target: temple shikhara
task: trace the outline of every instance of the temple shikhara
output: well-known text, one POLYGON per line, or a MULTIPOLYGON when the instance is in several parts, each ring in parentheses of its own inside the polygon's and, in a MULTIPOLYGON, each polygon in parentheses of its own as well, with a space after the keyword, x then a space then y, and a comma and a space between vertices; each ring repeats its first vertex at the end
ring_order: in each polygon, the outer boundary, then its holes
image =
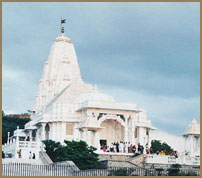
MULTIPOLYGON (((133 103, 124 103, 116 101, 113 97, 99 91, 99 89, 95 86, 84 82, 81 75, 74 46, 71 40, 64 34, 64 27, 62 27, 60 36, 55 39, 54 41, 48 57, 44 64, 44 68, 42 76, 39 82, 39 86, 34 105, 31 117, 31 121, 26 124, 24 129, 16 129, 13 136, 8 138, 8 142, 3 147, 4 152, 10 152, 17 159, 19 155, 18 151, 20 150, 22 158, 29 159, 30 152, 35 154, 37 160, 40 156, 40 152, 44 150, 44 144, 40 141, 50 139, 62 143, 66 140, 86 141, 88 145, 96 147, 99 154, 103 152, 101 149, 101 145, 109 145, 112 143, 121 141, 127 143, 146 145, 150 146, 151 142, 150 132, 155 129, 152 125, 151 121, 147 119, 147 115, 145 110, 137 106, 133 103)), ((190 153, 197 152, 199 155, 200 145, 200 126, 194 121, 184 136, 188 141, 186 151, 190 153), (191 140, 191 144, 189 145, 189 140, 191 140), (190 146, 195 145, 194 147, 190 146)), ((152 164, 153 157, 150 160, 152 164)))

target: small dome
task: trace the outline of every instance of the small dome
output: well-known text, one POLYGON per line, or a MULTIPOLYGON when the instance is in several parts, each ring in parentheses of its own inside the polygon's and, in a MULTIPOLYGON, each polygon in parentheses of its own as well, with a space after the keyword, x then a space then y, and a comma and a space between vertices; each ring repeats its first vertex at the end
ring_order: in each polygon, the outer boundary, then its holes
POLYGON ((184 134, 184 135, 195 134, 200 134, 200 123, 199 125, 195 119, 193 119, 191 123, 191 125, 190 123, 187 129, 184 134))
POLYGON ((102 101, 115 102, 115 99, 112 97, 106 94, 101 93, 98 91, 92 91, 94 92, 86 93, 81 95, 77 98, 75 99, 75 103, 81 103, 87 101, 102 101))
POLYGON ((55 39, 56 42, 64 41, 65 42, 71 43, 71 41, 68 37, 67 38, 63 32, 60 36, 55 39))

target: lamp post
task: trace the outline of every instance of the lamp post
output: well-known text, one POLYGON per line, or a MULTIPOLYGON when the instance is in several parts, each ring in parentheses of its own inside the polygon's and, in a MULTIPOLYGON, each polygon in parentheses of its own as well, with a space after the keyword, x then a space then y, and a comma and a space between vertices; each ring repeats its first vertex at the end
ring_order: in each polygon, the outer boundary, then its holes
POLYGON ((10 132, 8 132, 7 143, 8 144, 9 144, 9 140, 10 132))

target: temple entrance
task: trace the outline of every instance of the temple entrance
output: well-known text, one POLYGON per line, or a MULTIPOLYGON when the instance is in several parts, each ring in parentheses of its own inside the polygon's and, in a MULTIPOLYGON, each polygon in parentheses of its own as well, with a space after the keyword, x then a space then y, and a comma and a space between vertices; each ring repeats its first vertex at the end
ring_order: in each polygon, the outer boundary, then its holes
POLYGON ((124 128, 120 123, 115 120, 111 119, 108 119, 106 120, 101 123, 101 127, 103 127, 103 128, 100 132, 100 144, 102 140, 103 145, 105 142, 106 144, 106 145, 110 146, 111 144, 111 143, 115 142, 124 141, 124 128))
POLYGON ((107 140, 100 140, 100 145, 102 146, 103 145, 107 145, 107 140))

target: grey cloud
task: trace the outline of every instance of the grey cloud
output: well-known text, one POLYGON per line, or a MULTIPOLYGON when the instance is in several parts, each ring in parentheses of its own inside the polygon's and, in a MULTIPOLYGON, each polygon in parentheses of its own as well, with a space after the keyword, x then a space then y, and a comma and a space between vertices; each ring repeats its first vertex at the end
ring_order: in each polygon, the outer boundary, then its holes
MULTIPOLYGON (((32 107, 34 103, 34 98, 38 83, 43 70, 43 65, 48 56, 53 40, 59 35, 60 27, 59 21, 61 16, 67 19, 67 24, 65 24, 65 31, 67 36, 71 38, 75 46, 83 79, 87 82, 112 87, 121 88, 127 92, 129 90, 142 94, 137 101, 145 107, 148 111, 148 118, 151 117, 153 122, 159 127, 163 126, 162 118, 171 123, 175 121, 175 119, 186 120, 183 124, 188 123, 188 119, 195 113, 200 116, 200 102, 187 102, 184 111, 182 108, 178 111, 171 107, 172 113, 163 106, 162 111, 156 114, 155 107, 160 107, 156 102, 153 107, 146 105, 160 96, 189 99, 200 97, 200 3, 103 3, 18 3, 3 3, 3 66, 5 69, 9 68, 20 70, 26 73, 23 84, 13 79, 7 79, 3 77, 3 107, 7 110, 14 110, 17 112, 23 112, 32 107), (17 106, 18 101, 25 101, 22 107, 17 106), (150 101, 147 100, 144 96, 152 96, 150 101), (30 92, 22 94, 26 90, 30 92)), ((180 132, 176 129, 182 130, 181 126, 176 126, 175 133, 180 132)), ((177 105, 184 105, 183 101, 177 105)), ((177 101, 172 99, 171 103, 177 101)))

